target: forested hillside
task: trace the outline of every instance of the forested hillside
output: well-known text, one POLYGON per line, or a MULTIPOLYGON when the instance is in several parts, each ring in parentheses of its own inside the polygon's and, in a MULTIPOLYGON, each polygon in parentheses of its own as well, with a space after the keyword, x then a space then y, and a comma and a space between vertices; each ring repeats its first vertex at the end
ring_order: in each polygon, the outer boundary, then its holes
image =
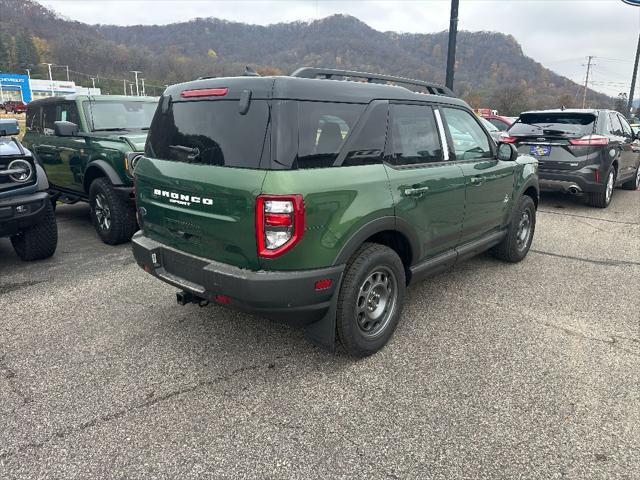
MULTIPOLYGON (((386 73, 444 83, 448 32, 428 34, 402 34, 376 31, 354 17, 337 15, 312 22, 298 22, 265 26, 250 25, 211 18, 160 26, 136 26, 90 25, 64 19, 32 0, 0 0, 0 71, 16 71, 33 68, 36 75, 45 73, 37 63, 50 62, 69 66, 74 80, 87 86, 89 75, 98 77, 98 85, 105 91, 122 92, 122 80, 130 70, 141 70, 149 85, 159 85, 154 93, 159 93, 161 86, 203 76, 240 74, 247 63, 267 74, 289 73, 300 66, 320 66, 386 73)), ((494 32, 459 32, 455 91, 475 107, 491 106, 506 114, 515 114, 525 109, 577 105, 581 86, 549 70, 525 55, 514 37, 494 32)), ((613 99, 589 90, 588 103, 592 106, 612 106, 613 99)))

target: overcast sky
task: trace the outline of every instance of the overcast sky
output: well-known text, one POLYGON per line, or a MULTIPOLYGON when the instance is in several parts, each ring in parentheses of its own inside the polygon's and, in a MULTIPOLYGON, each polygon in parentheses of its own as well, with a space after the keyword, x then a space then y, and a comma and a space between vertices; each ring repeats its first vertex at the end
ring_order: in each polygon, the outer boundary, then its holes
MULTIPOLYGON (((621 92, 629 92, 634 57, 640 31, 640 8, 627 5, 620 0, 460 0, 459 30, 479 30, 500 31, 511 34, 520 42, 526 54, 547 67, 580 83, 584 82, 587 55, 595 56, 591 87, 614 96, 621 92)), ((354 15, 377 30, 422 33, 436 32, 448 29, 450 0, 369 1, 365 0, 234 0, 40 0, 40 2, 66 17, 88 23, 128 25, 143 24, 163 24, 188 20, 197 17, 213 17, 262 25, 300 20, 309 21, 337 13, 354 15)))

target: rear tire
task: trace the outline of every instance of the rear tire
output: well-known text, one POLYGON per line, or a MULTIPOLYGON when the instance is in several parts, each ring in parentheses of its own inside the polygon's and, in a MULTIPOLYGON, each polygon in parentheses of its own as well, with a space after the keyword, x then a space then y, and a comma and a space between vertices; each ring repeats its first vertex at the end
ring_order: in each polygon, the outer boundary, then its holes
POLYGON ((534 200, 530 197, 524 194, 518 201, 512 213, 512 217, 506 235, 500 243, 492 249, 492 253, 495 257, 507 262, 516 263, 524 259, 527 255, 534 237, 536 221, 536 210, 534 200))
POLYGON ((16 235, 11 237, 11 242, 17 255, 24 261, 29 261, 45 259, 51 257, 55 252, 57 245, 58 236, 56 220, 51 203, 47 200, 44 205, 45 212, 41 222, 23 230, 16 235))
POLYGON ((634 176, 626 182, 622 184, 622 188, 626 190, 637 190, 640 186, 640 164, 636 169, 634 176))
POLYGON ((366 357, 382 349, 391 337, 398 323, 403 306, 406 288, 406 276, 403 263, 395 251, 383 245, 370 243, 364 243, 352 257, 346 268, 339 294, 336 323, 338 337, 348 354, 354 357, 366 357))
POLYGON ((125 242, 129 242, 136 230, 136 220, 133 208, 118 196, 112 184, 105 177, 100 177, 92 182, 89 191, 89 201, 91 209, 91 217, 93 225, 103 242, 112 245, 116 245, 125 242))
POLYGON ((605 183, 605 188, 600 192, 588 193, 586 196, 586 204, 598 208, 606 208, 610 205, 615 187, 616 173, 614 168, 611 168, 607 173, 607 179, 605 183))

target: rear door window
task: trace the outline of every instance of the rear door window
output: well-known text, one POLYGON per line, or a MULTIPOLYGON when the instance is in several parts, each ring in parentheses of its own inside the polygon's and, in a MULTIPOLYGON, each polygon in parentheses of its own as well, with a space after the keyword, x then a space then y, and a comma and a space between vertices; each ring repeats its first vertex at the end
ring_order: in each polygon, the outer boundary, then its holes
POLYGON ((621 125, 617 115, 611 112, 608 114, 609 118, 609 130, 611 135, 618 136, 623 136, 622 126, 621 125))
POLYGON ((433 112, 430 107, 422 105, 391 104, 390 109, 391 118, 389 131, 390 135, 390 155, 387 160, 391 165, 399 166, 416 165, 443 161, 443 152, 433 112))
POLYGON ((622 116, 618 114, 618 118, 620 122, 622 128, 623 136, 627 138, 628 139, 632 139, 633 135, 632 130, 626 119, 622 116))
POLYGON ((510 127, 509 133, 516 136, 539 135, 580 137, 593 134, 594 132, 596 118, 594 114, 588 113, 552 112, 533 112, 521 115, 518 121, 510 127))
POLYGON ((54 123, 57 119, 56 113, 56 104, 45 104, 42 109, 42 119, 43 131, 45 135, 54 135, 54 123))
POLYGON ((56 121, 64 121, 71 122, 79 126, 79 119, 78 108, 74 102, 68 102, 58 105, 56 113, 56 121))
POLYGON ((453 108, 442 108, 445 118, 445 122, 448 127, 457 161, 458 160, 468 160, 493 157, 493 152, 491 148, 489 139, 484 131, 480 126, 475 116, 464 110, 453 108))
POLYGON ((364 165, 381 163, 383 156, 386 140, 388 112, 389 103, 385 102, 373 106, 370 112, 366 115, 362 128, 358 127, 358 131, 354 133, 353 139, 349 141, 348 150, 345 155, 342 165, 347 166, 364 165))
POLYGON ((167 109, 158 108, 152 121, 145 155, 154 158, 191 163, 243 168, 259 168, 264 149, 269 119, 269 106, 266 100, 252 100, 247 114, 240 115, 237 100, 208 100, 171 102, 163 100, 167 105, 167 109))

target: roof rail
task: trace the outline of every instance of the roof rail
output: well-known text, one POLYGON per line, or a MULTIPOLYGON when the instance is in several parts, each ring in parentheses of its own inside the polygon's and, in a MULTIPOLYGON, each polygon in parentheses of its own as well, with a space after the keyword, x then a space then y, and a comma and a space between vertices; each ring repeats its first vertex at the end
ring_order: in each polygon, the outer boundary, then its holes
POLYGON ((422 87, 426 89, 430 94, 455 97, 453 91, 442 85, 434 83, 388 75, 367 73, 363 72, 345 70, 309 67, 301 67, 290 75, 293 77, 319 79, 334 79, 334 77, 344 77, 365 79, 367 83, 396 83, 422 87))

